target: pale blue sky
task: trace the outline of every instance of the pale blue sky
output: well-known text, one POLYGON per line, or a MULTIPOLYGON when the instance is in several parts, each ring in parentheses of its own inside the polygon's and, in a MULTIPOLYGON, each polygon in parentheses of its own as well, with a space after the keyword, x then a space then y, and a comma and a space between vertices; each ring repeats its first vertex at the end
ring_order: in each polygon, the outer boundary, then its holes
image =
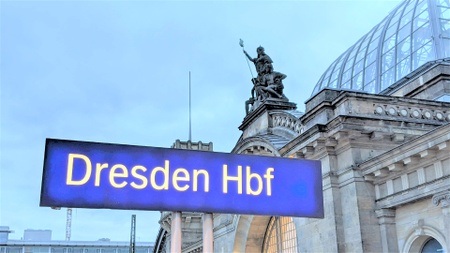
MULTIPOLYGON (((192 141, 213 142, 215 151, 230 152, 240 135, 239 126, 245 115, 244 102, 250 96, 251 76, 238 42, 241 37, 250 55, 255 56, 256 46, 263 45, 273 61, 275 70, 288 75, 284 82, 286 96, 298 105, 299 111, 304 111, 304 103, 309 97, 315 84, 331 62, 385 17, 400 1, 361 0, 329 1, 46 1, 1 1, 1 150, 0 173, 0 224, 16 231, 9 238, 21 239, 24 229, 53 229, 53 239, 61 240, 65 238, 65 210, 57 211, 39 206, 39 199, 44 153, 45 138, 55 138, 164 147, 170 147, 176 139, 188 140, 188 72, 192 72, 192 141)), ((142 212, 111 210, 74 209, 72 224, 72 240, 95 240, 102 238, 123 241, 129 240, 131 213, 137 213, 137 239, 143 241, 155 241, 158 228, 159 211, 142 212)))

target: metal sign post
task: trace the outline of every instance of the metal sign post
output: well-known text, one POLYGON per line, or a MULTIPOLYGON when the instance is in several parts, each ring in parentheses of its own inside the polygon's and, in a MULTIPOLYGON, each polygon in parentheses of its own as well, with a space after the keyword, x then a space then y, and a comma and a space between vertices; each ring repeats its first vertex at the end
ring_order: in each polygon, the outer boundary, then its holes
POLYGON ((204 213, 203 216, 203 252, 214 252, 213 242, 214 238, 213 233, 213 214, 211 213, 204 213))
POLYGON ((181 221, 182 213, 180 212, 172 212, 171 231, 171 247, 170 252, 177 253, 181 253, 182 238, 181 235, 181 221))

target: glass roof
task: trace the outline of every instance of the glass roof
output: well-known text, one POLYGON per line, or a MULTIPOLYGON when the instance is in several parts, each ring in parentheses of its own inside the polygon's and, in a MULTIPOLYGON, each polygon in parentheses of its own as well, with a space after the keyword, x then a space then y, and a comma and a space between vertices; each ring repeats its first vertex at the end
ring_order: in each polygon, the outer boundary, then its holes
POLYGON ((370 93, 380 93, 391 85, 427 62, 450 57, 450 0, 406 0, 399 5, 383 20, 334 61, 323 74, 313 90, 312 95, 327 87, 331 88, 364 91, 370 93))

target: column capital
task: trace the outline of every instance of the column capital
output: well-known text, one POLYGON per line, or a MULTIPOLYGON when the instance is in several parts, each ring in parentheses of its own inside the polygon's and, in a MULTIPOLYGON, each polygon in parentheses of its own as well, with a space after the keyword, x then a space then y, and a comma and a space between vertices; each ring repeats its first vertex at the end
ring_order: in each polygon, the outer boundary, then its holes
POLYGON ((379 209, 375 211, 376 213, 377 218, 384 218, 382 217, 390 218, 394 218, 396 213, 395 209, 381 208, 383 209, 379 209))
POLYGON ((376 215, 378 219, 378 222, 380 225, 385 224, 391 224, 395 223, 395 219, 396 211, 395 209, 391 209, 383 208, 375 211, 376 215))
POLYGON ((432 198, 432 202, 435 206, 439 206, 441 203, 442 208, 450 207, 450 190, 448 190, 435 194, 432 198))

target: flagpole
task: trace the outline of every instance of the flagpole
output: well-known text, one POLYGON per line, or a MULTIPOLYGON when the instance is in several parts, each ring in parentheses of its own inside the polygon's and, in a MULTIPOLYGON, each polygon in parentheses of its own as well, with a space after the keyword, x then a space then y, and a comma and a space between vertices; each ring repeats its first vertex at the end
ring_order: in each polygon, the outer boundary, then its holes
POLYGON ((189 71, 189 141, 192 141, 192 136, 191 119, 191 71, 189 71))

